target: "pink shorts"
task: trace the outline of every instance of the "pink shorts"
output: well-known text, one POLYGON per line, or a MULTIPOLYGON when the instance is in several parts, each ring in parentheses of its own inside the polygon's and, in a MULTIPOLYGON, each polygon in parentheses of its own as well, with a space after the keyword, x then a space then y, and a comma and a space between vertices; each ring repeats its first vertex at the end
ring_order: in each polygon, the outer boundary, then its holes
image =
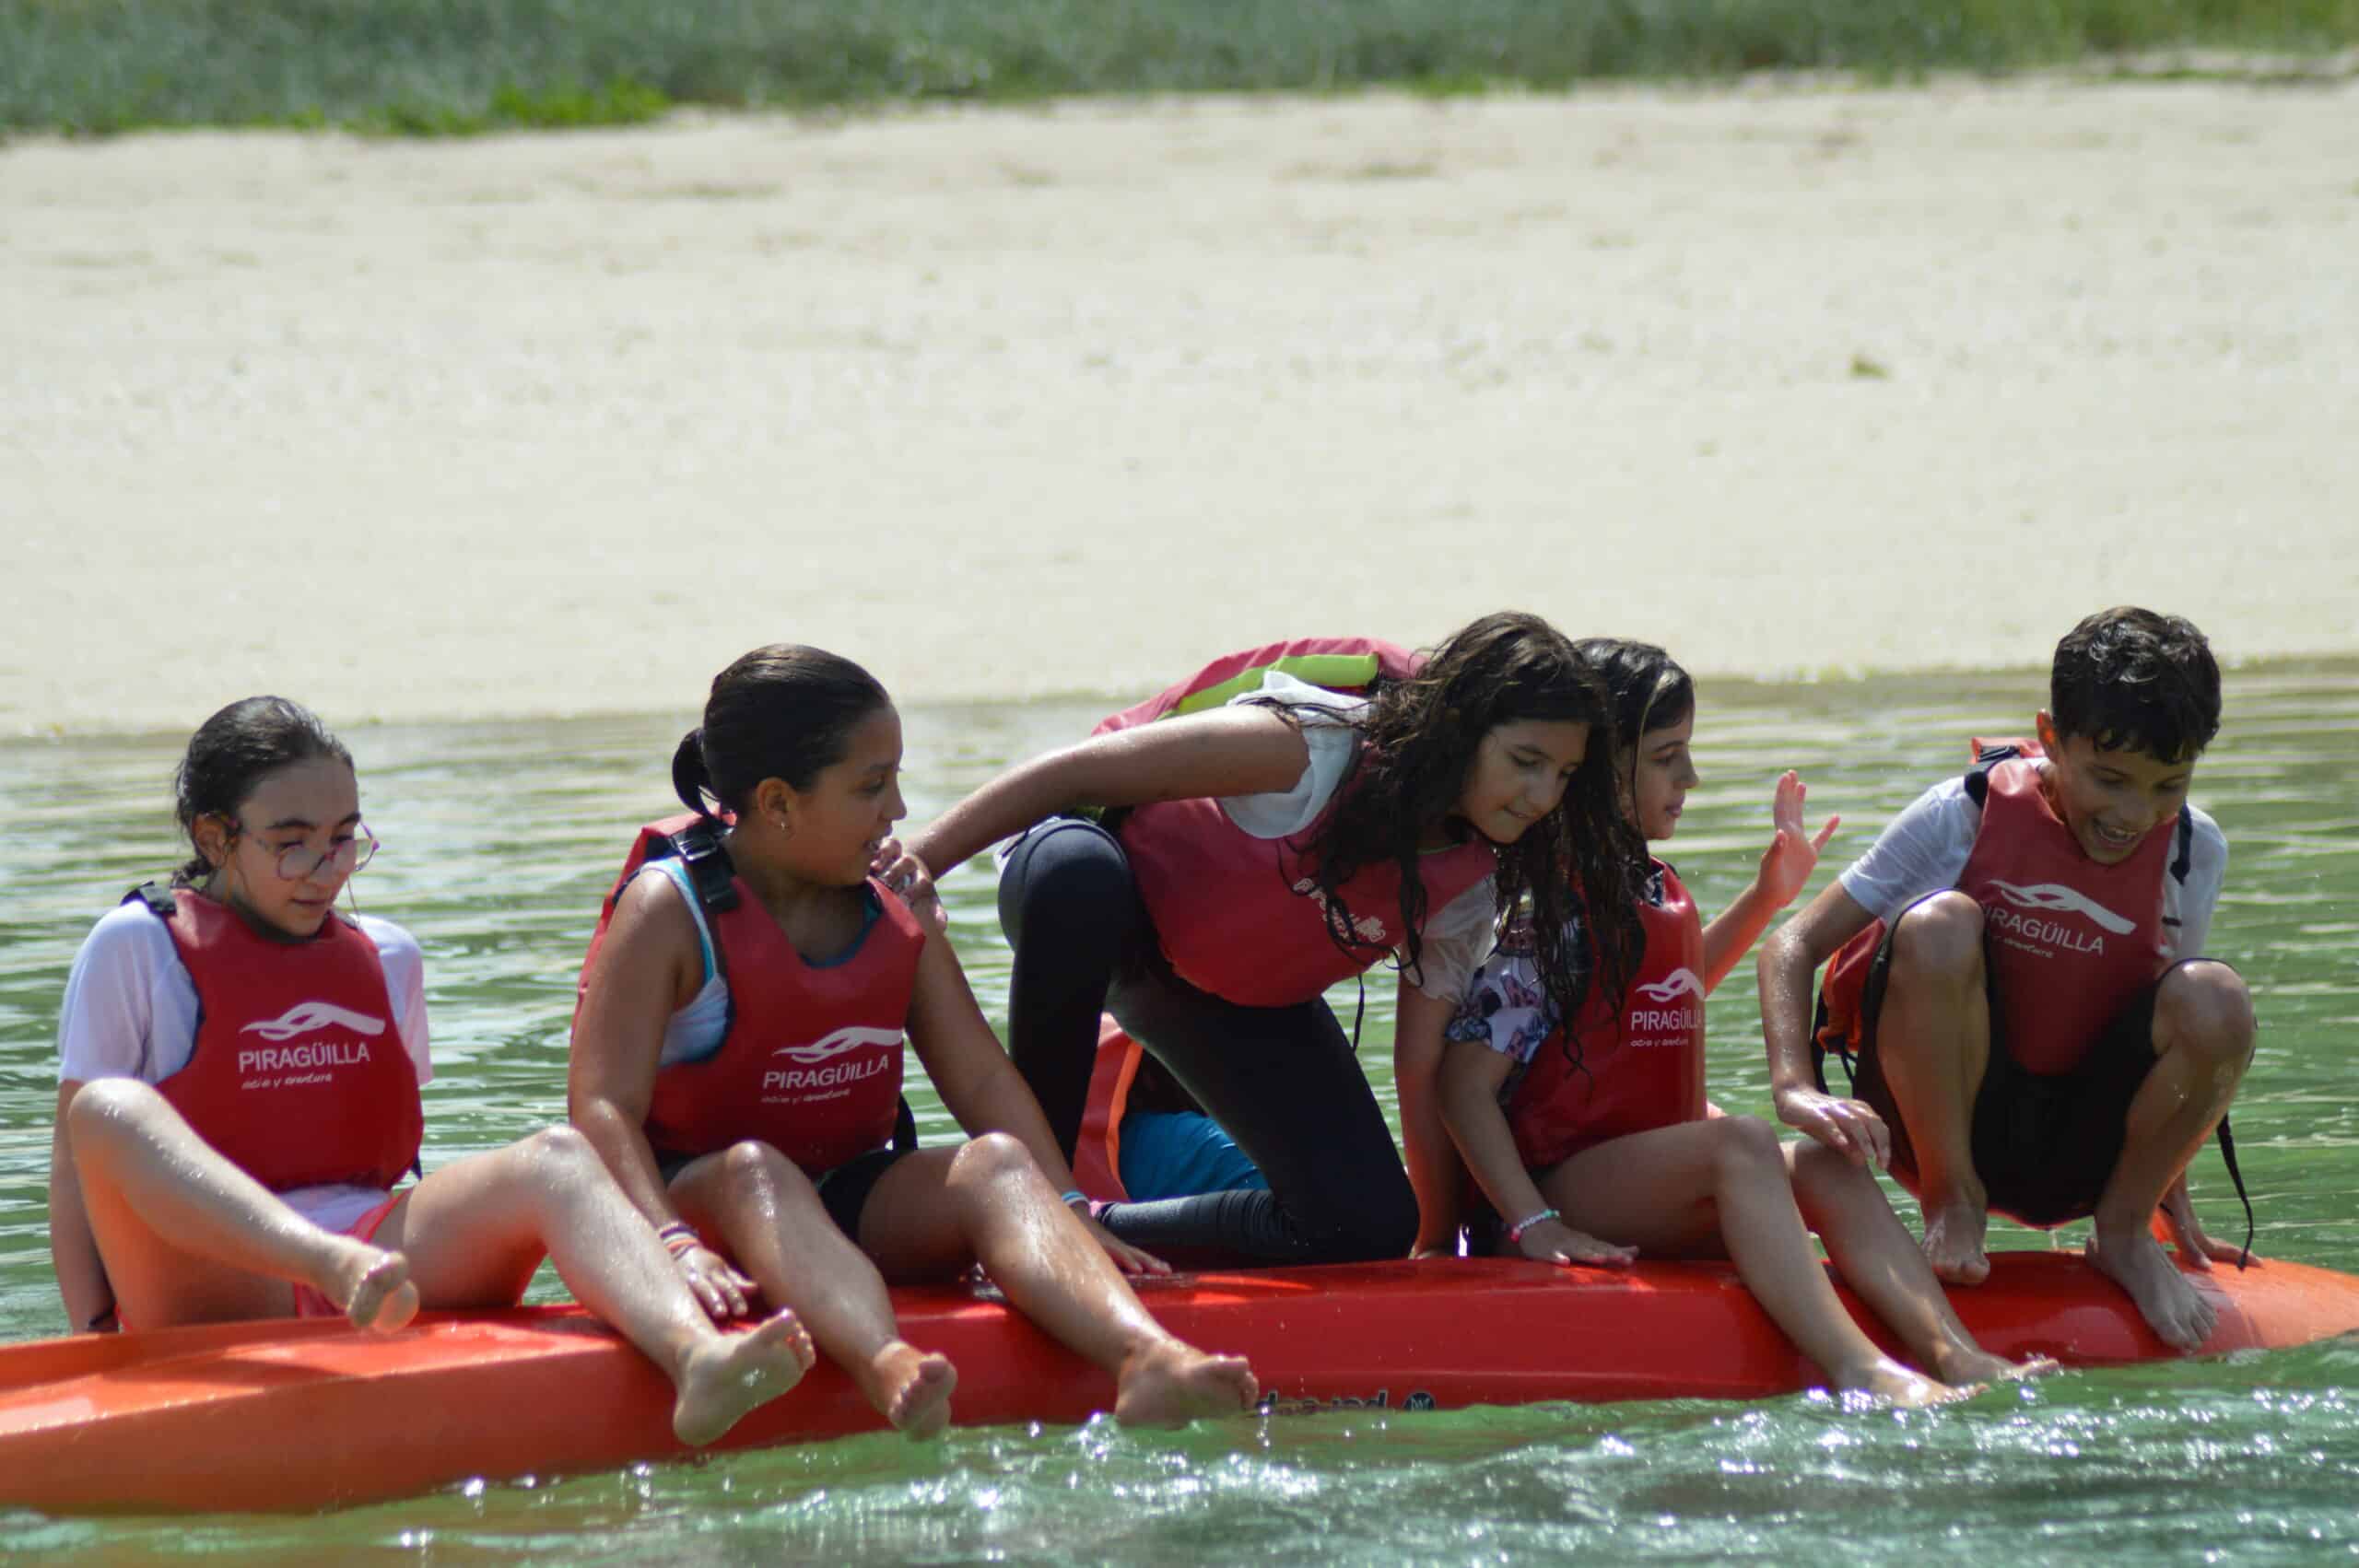
MULTIPOLYGON (((391 1196, 368 1211, 339 1234, 367 1242, 372 1241, 375 1234, 394 1208, 408 1193, 405 1190, 391 1196)), ((342 1316, 344 1311, 310 1286, 299 1284, 294 1287, 293 1312, 298 1318, 342 1316)), ((118 1307, 114 1313, 114 1332, 130 1332, 135 1325, 122 1316, 118 1307)))
MULTIPOLYGON (((406 1189, 391 1196, 364 1213, 339 1234, 366 1242, 373 1241, 375 1234, 394 1209, 408 1195, 406 1189)), ((298 1284, 294 1290, 294 1315, 299 1318, 343 1316, 344 1310, 309 1285, 298 1284)))

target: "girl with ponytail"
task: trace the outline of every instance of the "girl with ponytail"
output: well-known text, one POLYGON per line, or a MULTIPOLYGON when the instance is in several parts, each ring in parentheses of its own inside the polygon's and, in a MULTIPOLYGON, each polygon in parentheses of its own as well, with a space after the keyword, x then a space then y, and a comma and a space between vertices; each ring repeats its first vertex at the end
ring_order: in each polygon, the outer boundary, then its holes
MULTIPOLYGON (((1781 1144, 1770 1121, 1721 1115, 1704 1100, 1704 1000, 1806 882, 1839 818, 1805 836, 1802 784, 1790 770, 1775 786, 1772 837, 1752 887, 1706 926, 1674 870, 1660 860, 1637 862, 1619 917, 1637 919, 1642 935, 1632 972, 1594 985, 1570 1011, 1559 1005, 1541 938, 1553 919, 1559 951, 1585 954, 1609 907, 1598 884, 1581 881, 1555 909, 1519 911, 1447 1025, 1438 1091, 1441 1117, 1503 1228, 1504 1251, 1555 1264, 1625 1267, 1637 1256, 1730 1258, 1769 1315, 1837 1387, 1917 1404, 1951 1396, 1948 1387, 2024 1371, 1979 1350, 1954 1315, 1927 1263, 1865 1167, 1811 1140, 1781 1144), (1937 1382, 1887 1358, 1848 1315, 1819 1262, 1809 1233, 1818 1232, 1838 1270, 1937 1382)), ((1602 638, 1578 645, 1609 690, 1625 819, 1648 840, 1671 838, 1698 778, 1690 755, 1696 711, 1693 682, 1661 647, 1602 638)), ((1427 1219, 1424 1241, 1444 1251, 1455 1210, 1427 1219)), ((1487 1216, 1477 1241, 1493 1241, 1487 1216)))
POLYGON ((979 1262, 1014 1306, 1116 1379, 1118 1419, 1160 1424, 1249 1409, 1259 1392, 1245 1363, 1183 1344, 1147 1315, 1122 1272, 1168 1271, 1158 1260, 1109 1236, 1091 1220, 1039 1109, 982 1017, 950 944, 875 870, 900 815, 901 720, 883 688, 858 664, 816 649, 779 644, 749 652, 715 677, 701 724, 675 752, 673 783, 687 813, 644 828, 606 905, 583 968, 569 1068, 569 1111, 714 1319, 744 1316, 756 1299, 792 1309, 890 1424, 920 1437, 948 1423, 956 1368, 898 1338, 886 1284, 949 1280, 979 1262), (920 1150, 901 1095, 905 1036, 968 1140, 920 1150))

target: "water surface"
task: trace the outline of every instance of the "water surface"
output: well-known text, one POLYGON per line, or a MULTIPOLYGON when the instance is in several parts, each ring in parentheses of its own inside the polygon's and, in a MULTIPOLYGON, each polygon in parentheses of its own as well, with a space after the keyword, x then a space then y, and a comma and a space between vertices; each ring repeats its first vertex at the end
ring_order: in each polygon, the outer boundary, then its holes
MULTIPOLYGON (((922 1448, 884 1434, 662 1468, 485 1486, 319 1517, 83 1521, 0 1515, 0 1553, 71 1562, 213 1560, 558 1563, 866 1562, 1479 1563, 1602 1551, 1614 1560, 1876 1562, 1912 1552, 1950 1560, 2323 1561, 2359 1558, 2359 1341, 2064 1375, 1931 1412, 1849 1414, 1819 1398, 1281 1417, 1142 1435, 1111 1427, 971 1430, 922 1448)), ((428 1092, 429 1163, 504 1142, 562 1115, 565 1037, 579 954, 633 825, 667 809, 666 764, 687 713, 646 720, 372 728, 351 731, 368 814, 386 848, 357 885, 362 907, 404 921, 425 945, 439 1077, 428 1092)), ((2212 942, 2256 987, 2263 1032, 2236 1122, 2264 1253, 2359 1272, 2359 1070, 2344 1045, 2359 1017, 2359 665, 2268 666, 2230 677, 2226 729, 2198 773, 2196 795, 2230 837, 2231 874, 2212 942)), ((183 735, 0 743, 0 1340, 52 1335, 65 1327, 47 1262, 45 1202, 57 998, 76 945, 108 903, 174 861, 169 784, 183 735)), ((1846 817, 1821 882, 1929 781, 1961 765, 1966 734, 2019 731, 2041 694, 2035 677, 1997 675, 1706 689, 1696 747, 1705 779, 1669 852, 1709 910, 1743 886, 1766 837, 1770 782, 1784 766, 1803 767, 1813 810, 1846 817)), ((1081 734, 1105 704, 910 709, 910 810, 921 821, 1004 762, 1081 734)), ((1766 1109, 1756 1010, 1744 970, 1711 1001, 1711 1093, 1732 1110, 1766 1109)), ((948 880, 955 935, 988 1012, 1003 1017, 1007 967, 983 872, 948 880)), ((1388 1102, 1391 983, 1370 984, 1363 1059, 1388 1102)), ((2242 1232, 2215 1151, 2196 1165, 2197 1200, 2215 1235, 2242 1232)), ((2077 1246, 2084 1226, 2048 1236, 2000 1226, 1998 1246, 2077 1246)), ((911 1096, 929 1141, 953 1130, 922 1084, 911 1096)))

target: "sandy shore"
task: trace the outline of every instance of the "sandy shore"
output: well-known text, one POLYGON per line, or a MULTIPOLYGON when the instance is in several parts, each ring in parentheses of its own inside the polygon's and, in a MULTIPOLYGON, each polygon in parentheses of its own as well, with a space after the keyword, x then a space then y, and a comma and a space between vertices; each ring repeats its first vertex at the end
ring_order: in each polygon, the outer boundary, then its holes
POLYGON ((2192 614, 2232 659, 2359 649, 2359 89, 2034 84, 1904 90, 1610 91, 1557 99, 1177 101, 817 122, 684 118, 649 130, 434 144, 264 134, 0 146, 1 733, 175 727, 258 687, 305 696, 334 720, 691 708, 715 668, 749 645, 788 638, 852 652, 905 696, 946 698, 1147 687, 1215 650, 1288 631, 1364 627, 1422 641, 1489 607, 1527 605, 1578 631, 1652 635, 1707 673, 2036 664, 2080 612, 2128 599, 2192 614))

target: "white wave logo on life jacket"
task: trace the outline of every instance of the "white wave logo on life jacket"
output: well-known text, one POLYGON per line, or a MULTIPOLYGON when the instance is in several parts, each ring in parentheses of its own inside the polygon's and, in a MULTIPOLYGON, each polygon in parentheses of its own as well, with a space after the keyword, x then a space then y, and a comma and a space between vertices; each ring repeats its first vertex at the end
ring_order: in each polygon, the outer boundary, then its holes
POLYGON ((1670 977, 1661 982, 1638 985, 1636 989, 1659 1004, 1669 1005, 1684 996, 1692 996, 1700 1000, 1707 994, 1701 981, 1692 970, 1683 966, 1674 970, 1670 977))
POLYGON ((2082 914, 2104 930, 2118 935, 2126 935, 2136 930, 2136 923, 2115 913, 2071 888, 2060 884, 2046 883, 2023 886, 1994 878, 1990 885, 2011 903, 2021 908, 2048 913, 2064 912, 2082 914))
MULTIPOLYGON (((1389 932, 1381 919, 1374 916, 1357 916, 1351 919, 1351 929, 1360 942, 1372 945, 1389 945, 1389 932)), ((1329 895, 1313 879, 1306 877, 1293 883, 1290 891, 1311 899, 1324 913, 1331 906, 1329 895)))
POLYGON ((336 1024, 370 1037, 384 1033, 384 1021, 314 1000, 298 1004, 276 1019, 250 1023, 240 1031, 257 1033, 272 1042, 283 1042, 306 1034, 315 1033, 336 1024))
POLYGON ((1633 990, 1653 1002, 1653 1007, 1633 1007, 1628 1015, 1629 1043, 1634 1047, 1677 1045, 1679 1036, 1701 1026, 1701 1004, 1707 992, 1698 977, 1683 965, 1662 981, 1635 985, 1633 990), (1661 1037, 1668 1030, 1671 1037, 1661 1037))
POLYGON ((773 1056, 785 1056, 797 1063, 814 1065, 854 1050, 869 1047, 893 1047, 901 1044, 904 1036, 899 1031, 860 1025, 846 1025, 831 1032, 818 1040, 808 1044, 781 1047, 772 1052, 773 1056))

